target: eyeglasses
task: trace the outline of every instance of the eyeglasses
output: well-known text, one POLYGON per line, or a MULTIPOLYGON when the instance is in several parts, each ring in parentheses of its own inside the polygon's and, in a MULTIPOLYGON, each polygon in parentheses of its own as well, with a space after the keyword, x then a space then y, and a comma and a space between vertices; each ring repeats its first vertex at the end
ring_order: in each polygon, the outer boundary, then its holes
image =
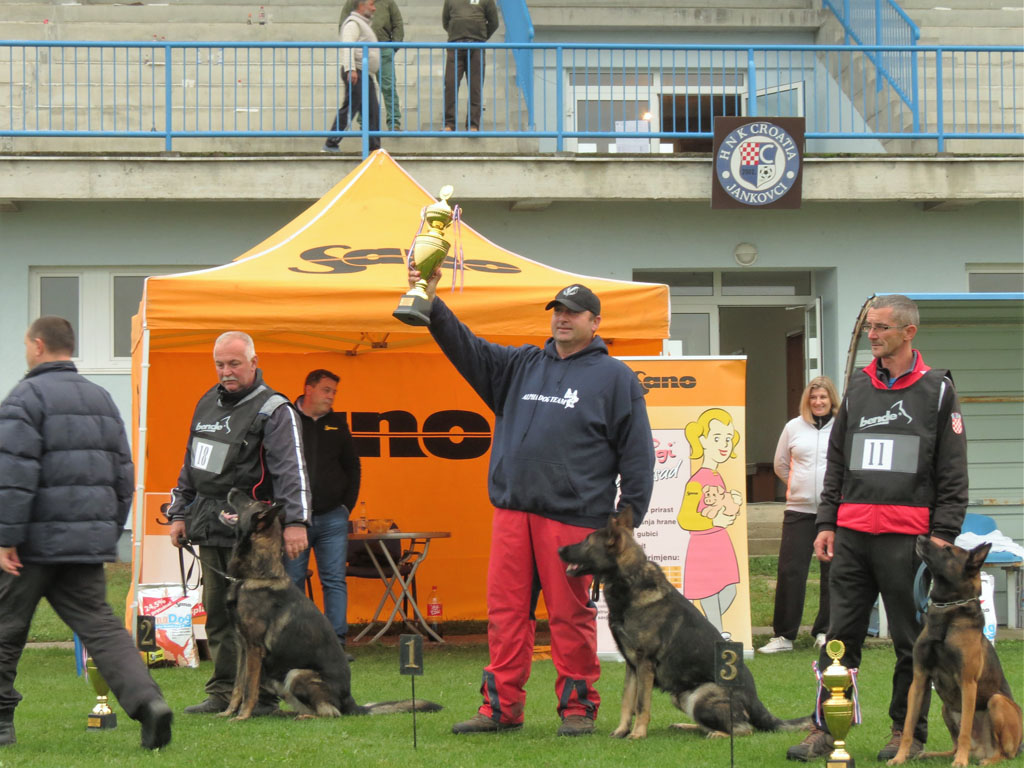
POLYGON ((862 328, 862 333, 866 335, 873 331, 876 333, 884 333, 893 330, 900 330, 909 326, 906 325, 899 325, 897 326, 877 323, 875 324, 865 324, 862 328))

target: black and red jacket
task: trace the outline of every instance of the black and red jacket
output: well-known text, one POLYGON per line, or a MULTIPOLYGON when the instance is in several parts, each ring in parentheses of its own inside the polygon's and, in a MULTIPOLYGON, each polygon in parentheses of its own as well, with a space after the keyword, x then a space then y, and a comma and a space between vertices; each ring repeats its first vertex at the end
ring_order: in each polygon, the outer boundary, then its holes
POLYGON ((830 437, 824 485, 816 519, 818 531, 841 527, 868 533, 928 534, 952 542, 960 531, 968 500, 968 486, 965 427, 955 388, 948 371, 930 369, 915 349, 912 369, 887 384, 879 375, 879 361, 875 360, 851 379, 830 437))

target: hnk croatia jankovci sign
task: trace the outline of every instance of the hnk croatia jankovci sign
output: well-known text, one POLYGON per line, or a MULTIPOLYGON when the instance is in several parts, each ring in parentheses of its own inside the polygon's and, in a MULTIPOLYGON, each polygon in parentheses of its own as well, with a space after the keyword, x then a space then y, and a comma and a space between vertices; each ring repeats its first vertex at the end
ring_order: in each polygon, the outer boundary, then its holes
POLYGON ((713 174, 711 207, 715 209, 734 208, 776 208, 795 209, 801 206, 802 166, 805 122, 804 118, 720 117, 714 119, 713 142, 713 174))

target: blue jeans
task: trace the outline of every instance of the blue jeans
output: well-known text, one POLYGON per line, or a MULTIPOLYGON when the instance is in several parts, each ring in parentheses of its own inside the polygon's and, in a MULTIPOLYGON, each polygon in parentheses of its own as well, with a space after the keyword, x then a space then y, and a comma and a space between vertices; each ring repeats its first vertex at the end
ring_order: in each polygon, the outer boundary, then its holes
POLYGON ((347 586, 345 578, 348 543, 348 509, 343 504, 331 511, 313 516, 308 529, 309 548, 294 559, 285 558, 285 567, 289 577, 300 590, 304 591, 310 551, 315 552, 316 561, 323 592, 325 613, 339 639, 344 643, 347 632, 347 586))

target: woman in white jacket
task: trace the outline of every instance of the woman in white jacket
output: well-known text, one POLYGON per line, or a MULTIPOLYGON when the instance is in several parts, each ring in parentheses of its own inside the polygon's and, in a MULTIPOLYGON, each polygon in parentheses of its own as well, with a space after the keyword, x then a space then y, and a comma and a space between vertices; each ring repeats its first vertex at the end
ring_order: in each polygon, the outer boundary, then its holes
MULTIPOLYGON (((786 502, 779 557, 773 624, 774 635, 767 644, 758 650, 764 654, 792 650, 802 617, 807 579, 816 531, 815 519, 824 479, 829 436, 840 401, 832 380, 824 376, 814 378, 804 390, 800 403, 800 416, 789 421, 784 428, 778 443, 774 461, 775 474, 787 484, 786 502)), ((829 620, 828 563, 820 563, 819 608, 811 630, 817 645, 823 645, 829 620)))

